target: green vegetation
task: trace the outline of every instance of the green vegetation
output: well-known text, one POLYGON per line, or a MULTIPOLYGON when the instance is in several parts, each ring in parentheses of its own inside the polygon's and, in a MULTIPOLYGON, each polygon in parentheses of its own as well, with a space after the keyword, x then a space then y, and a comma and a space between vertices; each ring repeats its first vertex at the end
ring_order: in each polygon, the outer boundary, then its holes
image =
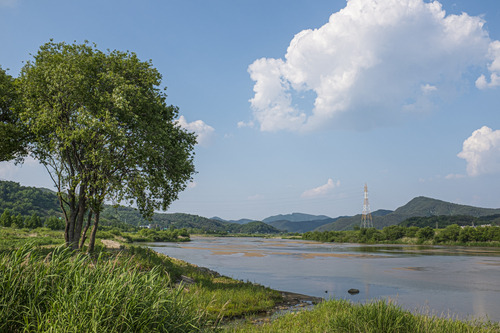
POLYGON ((446 215, 431 216, 421 217, 411 217, 398 224, 405 227, 416 226, 421 228, 426 227, 436 227, 443 228, 450 225, 469 226, 488 225, 486 224, 496 225, 500 225, 500 214, 496 214, 492 215, 482 216, 477 217, 468 215, 452 215, 454 216, 446 215))
MULTIPOLYGON (((351 332, 500 332, 499 323, 470 322, 413 314, 395 305, 380 301, 363 305, 341 300, 325 301, 312 309, 278 316, 266 323, 255 325, 251 319, 256 315, 268 312, 281 301, 281 293, 252 283, 234 280, 207 269, 201 268, 157 253, 147 248, 122 244, 120 250, 108 250, 104 248, 105 241, 124 239, 125 234, 116 229, 98 232, 98 252, 92 256, 72 251, 64 246, 64 233, 44 228, 30 230, 26 229, 0 228, 0 331, 65 332, 69 331, 102 332, 351 332), (10 241, 10 247, 3 246, 10 241)), ((155 231, 144 229, 143 234, 155 231)))
POLYGON ((0 213, 8 209, 13 216, 19 214, 24 217, 36 214, 42 217, 60 214, 60 209, 57 197, 55 192, 46 189, 22 186, 18 183, 9 181, 0 181, 0 213))
POLYGON ((193 151, 196 140, 195 134, 184 130, 176 121, 179 108, 166 104, 166 92, 161 87, 161 74, 148 62, 140 61, 135 53, 112 51, 102 52, 91 43, 77 44, 55 43, 51 41, 41 46, 31 60, 26 61, 18 78, 13 79, 0 70, 0 85, 6 90, 0 92, 0 137, 5 147, 0 148, 0 161, 14 160, 22 163, 27 154, 44 165, 54 183, 65 223, 65 244, 75 250, 84 246, 88 230, 92 227, 87 250, 92 253, 104 200, 125 201, 136 206, 143 216, 150 217, 156 209, 166 210, 191 179, 194 172, 193 151))
MULTIPOLYGON (((38 228, 35 235, 19 234, 20 230, 1 228, 0 239, 3 247, 5 239, 16 235, 17 239, 10 242, 17 248, 0 251, 0 331, 25 331, 44 332, 48 331, 123 332, 188 332, 213 331, 222 319, 264 312, 270 309, 281 300, 280 293, 264 287, 227 278, 216 273, 157 253, 149 249, 135 246, 127 246, 118 252, 98 247, 102 251, 94 256, 85 255, 62 246, 64 241, 63 233, 38 228), (56 249, 50 244, 61 244, 56 249)), ((113 232, 103 232, 100 236, 113 236, 113 232)))
POLYGON ((168 275, 156 267, 147 271, 140 271, 130 260, 108 259, 100 256, 94 259, 82 254, 74 255, 69 249, 57 248, 46 256, 36 252, 28 245, 0 257, 0 320, 0 331, 30 331, 45 332, 49 331, 98 332, 138 332, 142 331, 181 332, 199 331, 204 324, 203 312, 195 308, 192 297, 186 297, 181 288, 168 287, 171 283, 168 275))
MULTIPOLYGON (((148 226, 155 230, 176 229, 185 229, 188 233, 220 235, 237 234, 275 234, 283 232, 262 222, 253 222, 245 224, 232 223, 210 219, 195 215, 176 213, 172 214, 154 213, 149 221, 138 210, 130 207, 104 205, 103 209, 100 215, 100 229, 109 230, 110 228, 117 229, 123 232, 131 232, 138 231, 141 227, 148 226)), ((54 230, 64 230, 65 224, 58 202, 57 196, 55 192, 45 189, 21 186, 16 182, 0 181, 0 214, 6 214, 5 219, 0 216, 0 226, 12 226, 16 228, 33 227, 25 225, 25 221, 35 214, 40 218, 42 225, 54 230)), ((140 241, 139 239, 133 241, 140 241)))
POLYGON ((227 328, 225 332, 286 332, 291 333, 314 332, 343 332, 348 333, 353 332, 376 333, 382 332, 407 333, 447 333, 500 332, 500 325, 493 323, 486 323, 470 321, 462 321, 415 314, 402 309, 398 306, 384 301, 378 301, 366 304, 354 304, 345 300, 330 300, 317 305, 313 310, 287 314, 278 318, 271 322, 257 325, 251 323, 227 328))
POLYGON ((393 243, 426 244, 461 245, 484 246, 500 246, 500 227, 495 226, 463 227, 454 224, 442 229, 434 229, 428 226, 421 228, 414 226, 407 227, 396 225, 385 227, 381 230, 370 228, 356 228, 356 230, 346 231, 320 231, 307 232, 302 235, 302 239, 326 242, 365 243, 393 243))

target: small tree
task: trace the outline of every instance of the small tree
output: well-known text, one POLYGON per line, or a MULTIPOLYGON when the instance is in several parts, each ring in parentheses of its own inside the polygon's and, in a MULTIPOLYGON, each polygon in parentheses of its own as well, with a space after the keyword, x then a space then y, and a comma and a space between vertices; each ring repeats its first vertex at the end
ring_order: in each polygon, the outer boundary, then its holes
POLYGON ((0 217, 0 226, 9 227, 11 227, 12 221, 11 213, 10 213, 9 209, 5 209, 1 216, 0 217))
POLYGON ((32 216, 26 219, 24 225, 25 223, 25 227, 31 229, 35 229, 43 226, 42 220, 40 218, 36 213, 33 213, 32 216))
POLYGON ((432 239, 434 237, 435 231, 433 228, 426 226, 428 227, 421 228, 416 234, 417 237, 419 242, 421 242, 432 239))
POLYGON ((15 216, 12 216, 12 225, 10 225, 14 228, 18 228, 19 229, 24 228, 24 220, 20 213, 15 216))
POLYGON ((46 227, 52 230, 64 230, 65 226, 64 221, 60 218, 53 216, 46 218, 44 225, 46 227))

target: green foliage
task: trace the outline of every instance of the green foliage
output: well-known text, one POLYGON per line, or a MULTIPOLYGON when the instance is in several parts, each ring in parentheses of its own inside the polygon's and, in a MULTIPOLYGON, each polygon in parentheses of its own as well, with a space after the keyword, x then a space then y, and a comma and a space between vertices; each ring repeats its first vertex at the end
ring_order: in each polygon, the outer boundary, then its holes
POLYGON ((0 226, 9 227, 11 226, 12 222, 12 218, 9 210, 7 209, 6 208, 0 217, 0 226))
POLYGON ((30 216, 34 213, 38 214, 41 217, 60 214, 60 209, 57 197, 55 192, 42 188, 28 187, 22 186, 18 183, 9 181, 0 181, 0 211, 3 211, 8 208, 12 214, 20 214, 23 216, 30 216))
MULTIPOLYGON (((194 173, 193 151, 196 140, 195 135, 181 128, 177 122, 178 108, 166 104, 166 94, 161 87, 161 74, 148 62, 141 62, 134 53, 115 51, 102 52, 87 42, 80 44, 55 43, 51 41, 41 46, 32 60, 27 61, 15 83, 12 105, 6 107, 4 123, 28 135, 15 137, 12 132, 3 131, 8 140, 19 140, 24 150, 28 148, 29 154, 45 166, 54 181, 68 227, 66 231, 66 243, 76 249, 87 212, 92 211, 94 219, 94 230, 98 225, 100 212, 105 199, 123 200, 135 204, 143 216, 151 216, 156 208, 165 210, 184 188, 194 173)), ((0 84, 6 84, 6 90, 11 91, 12 81, 2 70, 0 77, 0 84)), ((9 148, 1 157, 6 160, 14 156, 9 148)), ((95 232, 92 232, 89 248, 92 249, 95 232)))
POLYGON ((345 300, 330 300, 317 305, 311 310, 290 313, 279 317, 271 322, 260 325, 250 325, 226 328, 225 332, 286 332, 291 333, 314 332, 343 332, 347 333, 354 332, 377 333, 381 332, 408 333, 426 333, 430 332, 441 333, 491 333, 500 331, 500 326, 496 323, 473 321, 464 321, 414 314, 394 304, 383 300, 365 304, 354 304, 345 300))
POLYGON ((455 224, 461 226, 469 226, 475 224, 481 224, 481 218, 468 215, 441 215, 437 216, 427 216, 411 217, 400 223, 400 225, 405 227, 414 226, 421 228, 426 227, 430 227, 434 228, 437 226, 440 228, 455 224))
POLYGON ((43 226, 42 220, 40 218, 35 212, 31 217, 27 218, 24 222, 24 226, 27 228, 31 229, 35 229, 43 226))
POLYGON ((427 241, 428 240, 433 239, 435 232, 433 228, 429 227, 423 227, 425 228, 421 228, 416 234, 417 237, 419 242, 427 241))
POLYGON ((28 134, 21 125, 13 110, 15 104, 17 100, 17 93, 15 89, 14 79, 9 75, 0 66, 0 161, 6 161, 15 159, 18 163, 26 154, 26 139, 28 138, 28 134))
POLYGON ((100 256, 94 260, 81 254, 76 256, 67 249, 58 248, 46 256, 36 253, 32 247, 26 246, 7 254, 0 255, 0 305, 0 332, 31 331, 45 332, 49 331, 102 332, 191 332, 200 331, 204 324, 202 313, 196 310, 192 299, 184 294, 181 289, 172 286, 169 277, 157 268, 141 272, 132 262, 100 256))
POLYGON ((327 231, 321 232, 317 231, 302 233, 302 239, 326 242, 374 243, 407 243, 414 244, 427 242, 425 243, 456 245, 470 245, 479 243, 485 246, 500 246, 500 227, 495 226, 461 227, 457 225, 451 225, 443 229, 434 229, 428 226, 423 228, 419 228, 415 226, 407 227, 395 225, 393 226, 385 227, 382 231, 371 228, 362 228, 350 231, 327 231))
POLYGON ((48 217, 45 221, 44 226, 52 230, 64 230, 65 226, 65 225, 64 221, 60 218, 52 216, 53 217, 48 217))

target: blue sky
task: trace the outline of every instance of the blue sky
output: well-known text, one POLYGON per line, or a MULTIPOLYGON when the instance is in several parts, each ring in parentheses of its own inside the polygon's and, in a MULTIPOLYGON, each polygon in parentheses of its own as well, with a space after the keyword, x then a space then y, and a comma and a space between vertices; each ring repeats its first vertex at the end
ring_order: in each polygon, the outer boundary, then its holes
MULTIPOLYGON (((197 172, 194 181, 170 207, 169 212, 182 212, 209 217, 262 219, 271 215, 298 212, 336 216, 357 214, 362 212, 364 183, 368 184, 371 209, 395 209, 420 195, 457 203, 496 208, 500 207, 500 86, 500 2, 489 0, 446 0, 431 3, 420 0, 369 0, 291 1, 287 0, 141 1, 62 1, 0 0, 0 66, 16 77, 25 61, 50 39, 68 42, 89 40, 102 49, 131 50, 144 60, 150 59, 163 76, 170 103, 180 107, 180 124, 200 135, 195 158, 197 172)), ((6 162, 0 163, 0 178, 19 182, 24 185, 53 188, 46 171, 29 159, 21 168, 6 162)))

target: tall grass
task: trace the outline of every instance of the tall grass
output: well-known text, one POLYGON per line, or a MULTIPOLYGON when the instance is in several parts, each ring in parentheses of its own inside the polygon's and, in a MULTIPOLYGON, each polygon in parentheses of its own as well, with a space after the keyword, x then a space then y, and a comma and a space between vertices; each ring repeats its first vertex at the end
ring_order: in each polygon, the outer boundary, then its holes
POLYGON ((287 332, 291 333, 312 332, 331 332, 348 333, 352 332, 375 333, 451 333, 500 332, 499 323, 471 322, 413 314, 394 304, 382 300, 366 304, 354 304, 345 300, 330 300, 317 305, 313 310, 287 314, 276 319, 269 323, 255 325, 250 323, 245 326, 227 327, 226 332, 287 332))
POLYGON ((170 277, 157 267, 147 271, 142 271, 128 261, 93 259, 85 255, 74 253, 60 246, 45 257, 34 251, 32 245, 25 245, 17 250, 0 255, 0 332, 32 331, 37 332, 194 332, 202 330, 204 324, 203 313, 197 310, 192 300, 178 288, 171 289, 170 277))

